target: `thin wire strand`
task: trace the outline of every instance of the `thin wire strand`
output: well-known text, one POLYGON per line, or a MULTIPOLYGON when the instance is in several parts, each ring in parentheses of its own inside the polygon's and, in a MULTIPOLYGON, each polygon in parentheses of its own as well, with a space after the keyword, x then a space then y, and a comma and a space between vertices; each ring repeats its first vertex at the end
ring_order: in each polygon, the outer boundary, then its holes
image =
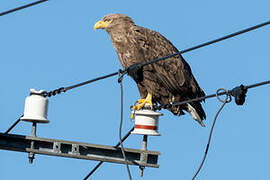
MULTIPOLYGON (((87 180, 104 162, 102 161, 100 161, 89 173, 83 180, 87 180)), ((134 129, 134 127, 130 129, 126 135, 122 138, 122 142, 124 142, 129 136, 134 129)), ((120 142, 120 141, 113 147, 118 148, 119 147, 121 143, 120 142)))
POLYGON ((5 133, 6 134, 8 134, 18 123, 22 120, 20 118, 24 116, 23 115, 15 121, 5 133))
POLYGON ((226 103, 227 103, 231 102, 232 98, 231 100, 231 95, 229 94, 227 90, 221 88, 216 91, 216 96, 220 102, 221 101, 223 103, 217 112, 214 118, 211 129, 209 134, 208 141, 205 151, 203 158, 198 169, 194 175, 192 179, 193 180, 194 180, 200 171, 205 161, 207 155, 211 140, 215 124, 218 116, 224 107, 226 103), (221 100, 218 95, 220 90, 223 90, 225 94, 226 92, 226 96, 225 100, 221 100))
POLYGON ((123 117, 123 83, 122 85, 123 76, 119 70, 119 77, 118 81, 120 85, 121 99, 121 116, 120 120, 119 135, 119 140, 122 153, 123 157, 125 161, 126 166, 129 178, 129 180, 132 180, 132 178, 129 167, 127 159, 125 153, 123 144, 122 139, 122 134, 121 136, 122 131, 123 117))
POLYGON ((33 6, 47 1, 49 0, 38 0, 40 1, 33 2, 19 7, 5 11, 5 12, 0 13, 0 16, 3 16, 17 11, 20 10, 33 6))

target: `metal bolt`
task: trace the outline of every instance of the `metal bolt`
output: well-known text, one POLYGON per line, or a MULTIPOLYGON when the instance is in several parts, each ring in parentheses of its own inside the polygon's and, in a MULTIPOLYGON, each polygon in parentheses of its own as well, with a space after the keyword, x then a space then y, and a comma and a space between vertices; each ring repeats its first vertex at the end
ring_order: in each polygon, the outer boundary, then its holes
MULTIPOLYGON (((36 130, 37 124, 38 123, 34 122, 32 124, 32 129, 31 136, 36 137, 36 130)), ((35 154, 33 152, 29 152, 28 159, 29 157, 29 163, 32 164, 34 159, 35 159, 35 154)), ((34 141, 32 141, 31 144, 30 149, 34 149, 34 141)))
MULTIPOLYGON (((145 135, 143 137, 142 150, 146 151, 147 149, 147 137, 149 136, 145 135)), ((141 157, 140 159, 141 163, 146 163, 145 160, 146 162, 147 158, 144 152, 143 154, 142 152, 141 157)), ((140 169, 140 175, 142 178, 143 174, 144 171, 145 167, 145 166, 141 166, 139 167, 140 169)))
POLYGON ((32 164, 34 159, 35 159, 35 154, 31 152, 30 152, 28 157, 29 159, 29 163, 32 164))

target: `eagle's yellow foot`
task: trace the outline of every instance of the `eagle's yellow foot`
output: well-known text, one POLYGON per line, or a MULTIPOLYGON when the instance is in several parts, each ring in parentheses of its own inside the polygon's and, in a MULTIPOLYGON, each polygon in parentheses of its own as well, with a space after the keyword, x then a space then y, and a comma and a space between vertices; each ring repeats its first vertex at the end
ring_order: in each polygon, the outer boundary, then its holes
POLYGON ((137 104, 132 106, 133 111, 131 115, 131 119, 135 118, 134 117, 135 110, 139 110, 143 108, 145 105, 146 104, 148 103, 150 106, 151 108, 152 106, 152 94, 150 94, 148 93, 147 97, 145 99, 141 99, 137 100, 137 104))

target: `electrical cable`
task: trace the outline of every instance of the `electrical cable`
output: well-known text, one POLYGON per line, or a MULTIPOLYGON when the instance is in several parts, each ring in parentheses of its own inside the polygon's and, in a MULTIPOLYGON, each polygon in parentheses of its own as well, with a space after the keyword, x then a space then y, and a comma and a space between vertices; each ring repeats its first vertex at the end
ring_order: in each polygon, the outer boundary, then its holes
POLYGON ((178 55, 191 51, 216 43, 239 35, 262 27, 270 24, 270 21, 268 21, 263 23, 247 28, 242 30, 225 36, 219 38, 211 41, 206 42, 196 46, 183 50, 176 53, 172 54, 159 58, 149 61, 138 64, 141 66, 143 66, 155 63, 178 55))
MULTIPOLYGON (((93 82, 108 78, 114 76, 118 74, 118 72, 113 72, 115 73, 111 73, 106 75, 91 79, 92 80, 89 80, 73 85, 66 87, 62 87, 48 92, 44 92, 43 95, 45 97, 49 97, 54 96, 63 92, 65 92, 74 88, 75 88, 88 84, 93 83, 93 82)), ((121 70, 122 74, 124 74, 126 73, 121 70)))
MULTIPOLYGON (((158 62, 159 61, 164 60, 177 55, 186 53, 187 52, 197 49, 216 43, 236 36, 253 30, 260 28, 266 25, 270 24, 270 21, 254 26, 253 26, 243 30, 233 33, 217 39, 204 43, 198 45, 184 50, 178 52, 174 54, 172 54, 159 58, 147 62, 141 63, 139 63, 134 66, 132 66, 132 65, 125 70, 121 70, 122 72, 122 74, 127 74, 128 71, 132 71, 132 69, 136 69, 138 66, 143 67, 143 66, 158 62)), ((45 92, 44 95, 46 97, 54 96, 63 92, 65 92, 71 89, 75 88, 100 80, 114 76, 118 74, 118 71, 113 73, 95 78, 87 81, 70 86, 66 87, 62 87, 58 89, 49 92, 45 92)), ((210 97, 214 97, 216 95, 214 95, 210 97)))
POLYGON ((270 79, 269 81, 265 81, 253 84, 246 86, 247 89, 256 87, 261 86, 268 84, 270 84, 270 79))
POLYGON ((23 115, 15 121, 5 133, 6 134, 8 134, 18 123, 22 120, 20 118, 24 116, 23 115))
POLYGON ((126 166, 129 178, 129 180, 133 180, 132 179, 128 163, 127 159, 125 155, 124 147, 123 145, 121 132, 122 132, 123 116, 123 86, 122 82, 124 74, 121 74, 121 70, 120 69, 118 75, 119 73, 118 83, 120 84, 121 100, 121 116, 120 120, 119 135, 119 140, 122 153, 123 157, 125 161, 126 166))
MULTIPOLYGON (((224 95, 228 92, 218 92, 218 94, 214 93, 216 94, 206 95, 208 96, 198 97, 196 98, 183 101, 175 102, 161 105, 157 105, 153 107, 156 110, 161 110, 163 108, 165 109, 171 106, 176 106, 185 104, 190 103, 196 101, 202 101, 209 98, 216 97, 217 94, 219 96, 224 95)), ((270 84, 270 79, 269 81, 265 81, 253 84, 246 86, 241 85, 232 89, 233 90, 229 90, 228 93, 234 96, 235 96, 234 91, 237 88, 243 86, 243 88, 247 90, 247 89, 254 88, 256 87, 265 85, 270 84)))
MULTIPOLYGON (((102 161, 100 161, 89 173, 83 180, 87 180, 104 162, 102 161)), ((122 138, 122 142, 124 142, 129 136, 134 129, 134 127, 130 129, 126 135, 122 138)), ((120 141, 113 147, 118 148, 119 147, 121 143, 120 142, 120 141)))
POLYGON ((2 16, 12 13, 16 11, 30 7, 47 1, 49 0, 38 0, 40 1, 36 1, 22 6, 12 9, 9 10, 4 12, 0 13, 0 16, 2 16))
POLYGON ((114 76, 118 74, 118 72, 116 72, 106 75, 95 78, 88 81, 83 82, 75 85, 70 86, 65 88, 65 91, 75 88, 82 86, 86 84, 87 84, 97 81, 108 78, 114 76))
MULTIPOLYGON (((137 70, 137 69, 150 64, 173 57, 177 55, 183 54, 187 52, 193 51, 193 50, 201 48, 218 42, 237 36, 262 27, 270 24, 270 21, 269 21, 250 27, 234 33, 221 37, 217 39, 206 42, 195 46, 178 52, 174 54, 172 54, 162 57, 149 61, 143 63, 139 63, 134 65, 129 66, 127 69, 123 70, 121 70, 122 75, 126 74, 129 72, 133 73, 132 72, 133 70, 137 70)), ((113 73, 95 78, 87 81, 70 86, 66 87, 62 87, 49 92, 45 92, 44 95, 45 97, 49 97, 54 96, 63 92, 65 92, 71 89, 75 88, 100 80, 114 76, 118 74, 118 71, 113 73)), ((214 94, 213 97, 215 96, 214 94)))
POLYGON ((198 169, 194 175, 192 179, 193 180, 194 180, 200 171, 205 161, 209 148, 212 136, 212 135, 217 118, 223 108, 224 108, 225 104, 231 102, 232 99, 231 94, 225 89, 221 88, 216 91, 216 96, 219 101, 223 103, 217 112, 214 118, 209 135, 208 140, 208 141, 203 158, 198 169), (224 91, 222 92, 226 94, 226 96, 225 100, 222 100, 219 96, 219 91, 224 91))

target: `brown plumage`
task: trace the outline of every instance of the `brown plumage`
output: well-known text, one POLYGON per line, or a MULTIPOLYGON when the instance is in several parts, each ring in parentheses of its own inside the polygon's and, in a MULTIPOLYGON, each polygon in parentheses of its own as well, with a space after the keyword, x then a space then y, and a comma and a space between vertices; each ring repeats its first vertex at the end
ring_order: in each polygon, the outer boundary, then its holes
MULTIPOLYGON (((111 14, 101 18, 103 19, 95 24, 95 29, 101 28, 106 30, 109 34, 114 47, 115 47, 119 59, 122 65, 125 69, 133 64, 148 61, 171 54, 178 52, 177 48, 172 43, 159 33, 140 26, 135 25, 132 19, 126 15, 118 14, 111 14)), ((190 67, 180 54, 179 55, 168 59, 143 67, 142 80, 136 82, 140 93, 141 98, 145 98, 148 93, 152 94, 152 99, 153 103, 166 104, 168 103, 182 101, 198 97, 205 96, 205 94, 196 81, 193 75, 190 67)), ((195 102, 179 106, 174 106, 168 109, 175 115, 179 115, 184 114, 183 110, 189 112, 195 120, 199 122, 203 126, 202 120, 206 118, 205 114, 200 102, 195 102)))

